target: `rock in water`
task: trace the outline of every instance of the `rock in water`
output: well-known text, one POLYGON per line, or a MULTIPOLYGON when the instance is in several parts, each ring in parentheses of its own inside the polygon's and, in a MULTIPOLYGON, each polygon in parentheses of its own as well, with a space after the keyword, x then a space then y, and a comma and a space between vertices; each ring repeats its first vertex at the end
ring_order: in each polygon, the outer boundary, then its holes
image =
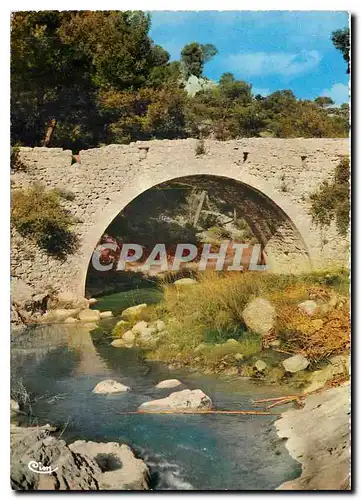
POLYGON ((249 302, 243 311, 242 316, 247 328, 251 330, 264 336, 268 335, 272 330, 275 326, 276 320, 276 312, 275 308, 268 300, 261 298, 257 298, 249 302))
POLYGON ((113 317, 113 315, 112 311, 102 311, 104 312, 100 312, 100 317, 101 319, 113 317))
POLYGON ((135 318, 145 309, 147 308, 147 304, 145 303, 130 307, 122 311, 121 316, 124 318, 130 319, 135 318))
POLYGON ((139 410, 148 412, 163 410, 170 410, 175 412, 185 410, 209 410, 212 406, 212 402, 210 398, 199 389, 195 390, 186 389, 182 391, 171 393, 168 397, 143 403, 139 408, 139 410))
POLYGON ((297 354, 283 361, 282 364, 284 368, 287 372, 294 373, 304 370, 309 366, 309 361, 303 356, 299 354, 297 354))
POLYGON ((116 339, 110 343, 114 347, 125 347, 126 345, 125 341, 122 339, 116 339))
POLYGON ((114 380, 109 379, 99 382, 93 390, 94 393, 101 394, 109 394, 113 393, 126 392, 130 390, 130 387, 124 385, 114 380))
POLYGON ((99 489, 104 490, 144 490, 148 489, 149 470, 145 463, 141 459, 137 459, 130 448, 124 444, 120 445, 114 442, 102 443, 80 441, 76 441, 68 446, 74 452, 88 457, 96 462, 100 468, 102 472, 100 479, 99 489))
POLYGON ((169 379, 160 382, 154 387, 158 388, 162 388, 160 389, 167 388, 172 388, 178 386, 182 384, 179 380, 175 379, 169 379))
POLYGON ((82 321, 89 322, 95 322, 99 320, 100 318, 100 314, 99 310, 83 309, 85 310, 80 311, 79 315, 79 319, 82 321))
POLYGON ((315 301, 311 300, 306 300, 298 305, 298 307, 301 311, 305 313, 309 316, 313 316, 315 313, 318 307, 317 303, 315 301))

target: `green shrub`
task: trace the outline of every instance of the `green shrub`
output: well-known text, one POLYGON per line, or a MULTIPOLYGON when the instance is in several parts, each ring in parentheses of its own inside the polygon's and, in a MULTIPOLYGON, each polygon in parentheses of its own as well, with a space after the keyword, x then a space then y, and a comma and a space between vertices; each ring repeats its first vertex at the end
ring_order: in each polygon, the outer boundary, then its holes
POLYGON ((350 161, 348 157, 344 157, 336 167, 332 183, 325 181, 318 190, 310 196, 311 206, 310 212, 314 222, 322 227, 329 226, 334 219, 340 236, 346 236, 349 226, 350 202, 349 177, 350 177, 350 161))
POLYGON ((24 171, 26 171, 26 165, 22 161, 20 158, 19 151, 19 147, 17 146, 13 146, 11 147, 10 158, 10 167, 13 172, 24 171))
POLYGON ((195 152, 196 156, 200 156, 206 154, 205 142, 203 138, 202 138, 198 140, 196 145, 195 152))
POLYGON ((36 185, 27 189, 17 189, 12 193, 11 216, 11 223, 23 237, 27 237, 35 241, 37 245, 51 255, 58 258, 65 258, 67 254, 74 252, 78 245, 78 237, 71 231, 71 227, 77 222, 61 204, 59 194, 53 190, 47 192, 41 185, 36 185))

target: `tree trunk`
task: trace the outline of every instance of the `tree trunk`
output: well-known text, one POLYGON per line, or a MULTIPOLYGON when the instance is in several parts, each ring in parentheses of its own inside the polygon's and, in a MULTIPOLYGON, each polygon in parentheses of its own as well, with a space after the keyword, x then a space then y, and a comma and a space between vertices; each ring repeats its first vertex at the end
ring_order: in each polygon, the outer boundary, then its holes
POLYGON ((49 146, 51 140, 55 127, 56 123, 56 119, 52 119, 49 123, 47 130, 42 146, 45 147, 49 146))

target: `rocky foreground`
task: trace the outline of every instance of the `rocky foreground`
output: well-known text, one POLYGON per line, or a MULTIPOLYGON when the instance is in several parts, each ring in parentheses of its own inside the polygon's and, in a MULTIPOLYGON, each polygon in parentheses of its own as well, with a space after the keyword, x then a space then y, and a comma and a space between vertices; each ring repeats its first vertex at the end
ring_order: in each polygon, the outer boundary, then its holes
POLYGON ((292 457, 301 462, 302 466, 302 475, 296 479, 284 483, 277 489, 286 490, 346 490, 351 488, 350 467, 350 382, 338 387, 311 395, 305 399, 305 406, 301 409, 286 411, 275 424, 279 437, 287 439, 286 446, 292 457))
POLYGON ((113 442, 105 443, 97 443, 89 441, 79 441, 69 444, 52 434, 55 429, 49 426, 37 427, 19 427, 11 424, 11 485, 14 490, 148 490, 149 470, 143 460, 137 459, 131 449, 126 445, 113 442), (42 472, 42 470, 49 471, 48 467, 52 468, 50 472, 42 472))

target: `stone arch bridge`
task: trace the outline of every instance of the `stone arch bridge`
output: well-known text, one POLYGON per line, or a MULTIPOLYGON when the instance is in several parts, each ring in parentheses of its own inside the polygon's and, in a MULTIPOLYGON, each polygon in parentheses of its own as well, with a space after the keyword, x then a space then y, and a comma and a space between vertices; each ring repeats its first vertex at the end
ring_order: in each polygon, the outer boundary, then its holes
POLYGON ((81 151, 75 164, 71 151, 58 148, 20 148, 20 158, 27 166, 26 171, 11 174, 13 187, 25 187, 39 182, 49 189, 59 188, 74 192, 74 200, 64 202, 69 211, 82 221, 75 227, 81 242, 78 252, 62 262, 51 257, 12 230, 11 274, 38 288, 49 285, 58 290, 69 290, 84 296, 87 270, 94 249, 99 239, 113 219, 134 199, 150 188, 168 181, 185 178, 196 187, 202 175, 202 183, 207 182, 210 189, 223 191, 241 213, 264 246, 270 269, 277 272, 294 272, 345 264, 348 259, 347 253, 348 241, 339 237, 334 225, 322 231, 313 225, 309 212, 309 195, 317 189, 323 181, 330 180, 341 157, 349 153, 348 139, 291 139, 251 138, 222 142, 211 140, 205 142, 205 154, 196 155, 197 139, 173 140, 160 140, 132 143, 128 145, 113 145, 81 151))

